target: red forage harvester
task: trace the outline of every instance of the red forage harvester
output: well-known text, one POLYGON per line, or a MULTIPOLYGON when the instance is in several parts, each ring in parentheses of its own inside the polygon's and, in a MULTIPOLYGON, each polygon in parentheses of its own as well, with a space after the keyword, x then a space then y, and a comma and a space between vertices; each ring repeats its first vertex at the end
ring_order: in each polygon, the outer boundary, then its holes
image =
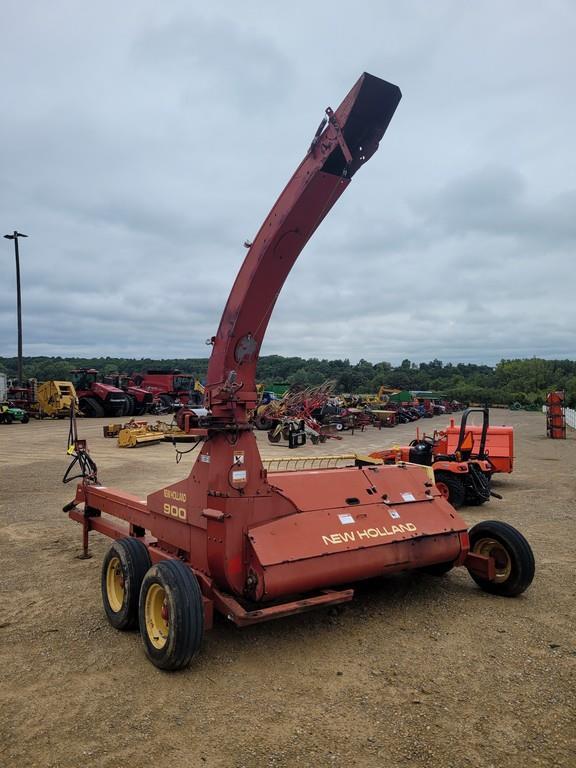
POLYGON ((66 512, 83 527, 85 553, 91 530, 114 538, 102 568, 102 595, 107 618, 118 630, 139 626, 147 656, 158 668, 177 669, 187 665, 199 648, 204 631, 212 625, 214 609, 239 627, 352 600, 354 581, 415 569, 441 574, 456 566, 465 566, 482 589, 504 595, 518 595, 531 583, 535 566, 530 547, 519 532, 502 522, 482 523, 471 529, 436 489, 430 468, 406 463, 270 473, 264 468, 248 416, 258 401, 255 378, 258 355, 276 299, 296 259, 327 213, 350 185, 356 172, 374 155, 402 96, 398 87, 365 72, 334 112, 328 108, 308 151, 269 214, 248 251, 228 299, 213 345, 206 381, 205 405, 209 414, 187 424, 188 430, 204 441, 189 476, 142 499, 98 483, 95 467, 80 442, 76 452, 84 476, 66 512))

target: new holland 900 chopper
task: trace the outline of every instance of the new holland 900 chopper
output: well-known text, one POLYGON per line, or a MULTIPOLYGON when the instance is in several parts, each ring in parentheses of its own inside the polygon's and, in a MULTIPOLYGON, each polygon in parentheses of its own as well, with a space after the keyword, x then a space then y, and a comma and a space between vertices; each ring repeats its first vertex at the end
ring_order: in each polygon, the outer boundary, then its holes
POLYGON ((105 611, 112 625, 120 630, 140 626, 146 654, 157 667, 176 670, 188 664, 199 648, 204 631, 212 625, 214 608, 239 627, 353 599, 351 584, 363 579, 414 569, 444 572, 455 566, 465 566, 482 589, 504 595, 518 595, 532 580, 535 565, 529 545, 517 531, 504 523, 482 523, 471 529, 436 489, 430 468, 407 463, 270 473, 264 468, 248 416, 258 401, 255 378, 258 355, 276 299, 299 253, 362 165, 374 155, 402 96, 398 87, 365 72, 335 112, 328 108, 306 155, 275 204, 252 243, 229 296, 213 345, 206 381, 205 405, 209 412, 200 424, 183 419, 189 431, 204 440, 189 476, 142 499, 98 484, 95 467, 79 440, 76 453, 84 476, 66 512, 83 526, 85 553, 90 530, 116 539, 102 563, 102 592, 105 611))

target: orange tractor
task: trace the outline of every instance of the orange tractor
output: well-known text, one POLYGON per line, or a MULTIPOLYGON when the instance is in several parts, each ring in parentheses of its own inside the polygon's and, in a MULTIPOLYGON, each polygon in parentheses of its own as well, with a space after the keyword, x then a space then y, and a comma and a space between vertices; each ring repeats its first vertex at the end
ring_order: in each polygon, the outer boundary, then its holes
MULTIPOLYGON (((494 464, 487 450, 487 439, 489 432, 489 408, 468 408, 463 413, 456 444, 453 443, 454 423, 446 432, 414 439, 408 446, 388 449, 370 454, 372 458, 382 459, 385 464, 408 462, 432 467, 434 473, 436 486, 442 495, 457 509, 464 505, 477 506, 485 503, 491 496, 502 498, 490 489, 491 476, 498 471, 503 471, 494 464), (481 413, 483 418, 481 427, 468 425, 469 415, 476 412, 481 413)), ((512 432, 505 431, 507 436, 512 432)))

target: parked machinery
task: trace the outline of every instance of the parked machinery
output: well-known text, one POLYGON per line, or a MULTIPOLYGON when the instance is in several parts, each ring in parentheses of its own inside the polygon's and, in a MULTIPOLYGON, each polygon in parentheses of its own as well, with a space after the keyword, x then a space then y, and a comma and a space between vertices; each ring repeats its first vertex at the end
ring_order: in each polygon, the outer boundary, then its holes
POLYGON ((79 409, 79 404, 77 395, 73 383, 68 381, 62 381, 50 380, 39 385, 37 391, 37 414, 40 418, 44 417, 55 418, 65 418, 69 416, 72 408, 79 409))
POLYGON ((509 597, 523 592, 532 581, 535 566, 531 550, 523 535, 504 523, 486 521, 468 531, 466 523, 434 486, 431 469, 420 465, 364 466, 268 473, 262 462, 248 414, 257 404, 255 376, 259 352, 275 301, 299 253, 360 168, 375 152, 402 95, 396 86, 364 73, 335 112, 328 109, 307 154, 279 198, 250 247, 231 292, 215 337, 207 375, 205 424, 188 430, 204 441, 189 477, 150 494, 146 500, 98 484, 96 468, 80 440, 75 442, 75 459, 85 475, 65 511, 83 527, 83 547, 87 553, 89 531, 97 531, 115 539, 104 560, 101 580, 104 608, 111 624, 121 630, 139 625, 146 654, 158 668, 177 669, 186 666, 200 647, 204 630, 212 625, 214 608, 240 627, 352 599, 354 592, 348 585, 359 580, 412 569, 445 572, 455 566, 465 566, 482 589, 509 597))
POLYGON ((204 387, 194 375, 182 373, 177 370, 149 370, 144 372, 133 373, 131 379, 134 385, 150 392, 158 398, 164 411, 172 411, 176 407, 181 405, 202 406, 204 394, 204 387))
MULTIPOLYGON (((484 419, 488 420, 488 409, 476 409, 483 414, 483 425, 470 424, 466 423, 466 432, 472 435, 473 441, 472 455, 477 456, 485 455, 491 466, 491 474, 503 473, 512 474, 514 463, 514 427, 507 425, 488 425, 484 438, 484 445, 482 445, 482 436, 484 432, 484 419)), ((461 424, 456 424, 455 420, 451 418, 448 427, 434 433, 434 453, 440 455, 452 454, 457 451, 462 429, 461 424)))
POLYGON ((324 421, 322 411, 333 398, 334 381, 327 381, 320 385, 289 390, 282 398, 270 401, 267 408, 260 414, 272 423, 268 433, 269 442, 278 443, 283 437, 288 443, 290 448, 295 448, 306 443, 307 437, 315 444, 323 442, 330 436, 332 431, 338 431, 334 421, 333 427, 328 413, 324 421))
POLYGON ((145 421, 133 421, 127 424, 122 425, 117 434, 118 440, 118 446, 122 448, 132 448, 146 444, 156 444, 163 441, 165 436, 155 425, 150 425, 145 421))
POLYGON ((103 382, 122 390, 127 395, 130 404, 128 412, 124 415, 131 416, 140 416, 151 411, 154 403, 155 396, 151 391, 143 387, 135 385, 131 378, 126 374, 115 373, 113 374, 108 374, 103 378, 103 382))
MULTIPOLYGON (((146 420, 131 419, 128 423, 112 423, 103 426, 103 437, 108 438, 117 438, 119 448, 132 448, 147 444, 152 444, 162 442, 197 442, 196 438, 182 431, 173 421, 169 423, 158 420, 154 423, 150 423, 146 420)), ((198 409, 199 412, 205 412, 205 409, 198 409)), ((189 414, 195 412, 188 410, 189 414)))
POLYGON ((458 431, 458 439, 451 452, 444 452, 449 444, 447 435, 443 432, 440 437, 426 436, 413 440, 408 446, 388 449, 369 454, 373 458, 378 458, 389 464, 409 462, 433 468, 436 487, 456 510, 465 504, 477 506, 487 502, 491 495, 501 498, 490 490, 490 480, 496 469, 486 449, 487 436, 489 427, 489 413, 487 408, 470 408, 464 411, 458 431), (475 412, 481 413, 483 419, 482 428, 468 427, 468 417, 475 412))
POLYGON ((28 413, 23 409, 14 406, 10 404, 0 404, 0 423, 11 424, 14 422, 28 423, 29 419, 28 413))
POLYGON ((73 382, 50 380, 39 384, 35 378, 31 378, 22 386, 10 384, 7 390, 7 399, 10 405, 25 411, 27 415, 37 418, 47 417, 56 418, 69 416, 71 403, 74 402, 78 411, 78 402, 73 382))
POLYGON ((71 371, 71 376, 78 398, 81 412, 88 417, 100 417, 107 416, 122 417, 128 415, 131 407, 131 401, 123 390, 115 386, 101 382, 97 370, 89 368, 82 368, 71 371))
POLYGON ((30 415, 37 412, 37 399, 38 383, 36 378, 30 378, 23 384, 15 384, 12 382, 8 381, 7 398, 8 402, 14 407, 24 410, 30 415))

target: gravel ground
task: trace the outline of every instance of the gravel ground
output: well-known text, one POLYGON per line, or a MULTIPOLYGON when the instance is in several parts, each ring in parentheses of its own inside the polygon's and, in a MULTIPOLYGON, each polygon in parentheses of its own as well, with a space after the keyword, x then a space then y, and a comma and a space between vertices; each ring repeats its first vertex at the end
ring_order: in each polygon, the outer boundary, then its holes
MULTIPOLYGON (((496 488, 505 499, 462 511, 470 524, 489 518, 505 520, 523 530, 535 550, 537 573, 531 589, 515 600, 494 597, 480 591, 461 568, 440 579, 413 573, 361 585, 353 602, 341 609, 315 612, 240 630, 218 618, 192 668, 175 674, 162 673, 145 660, 138 633, 117 633, 105 620, 99 593, 99 570, 108 541, 93 534, 91 560, 79 560, 80 529, 59 510, 73 495, 73 488, 59 484, 65 467, 66 422, 34 422, 0 427, 0 766, 59 768, 171 765, 175 767, 262 768, 349 766, 489 768, 576 767, 575 627, 576 433, 570 432, 567 441, 547 440, 543 414, 493 410, 491 422, 515 425, 517 461, 514 474, 497 479, 496 488)), ((105 483, 142 495, 185 476, 194 454, 177 466, 169 443, 123 451, 101 436, 102 419, 80 423, 105 483)), ((367 430, 326 446, 307 446, 300 452, 363 452, 414 437, 414 424, 390 430, 367 430)), ((264 455, 289 452, 266 443, 265 434, 258 435, 264 455)), ((445 426, 446 418, 435 418, 426 428, 445 426)))

